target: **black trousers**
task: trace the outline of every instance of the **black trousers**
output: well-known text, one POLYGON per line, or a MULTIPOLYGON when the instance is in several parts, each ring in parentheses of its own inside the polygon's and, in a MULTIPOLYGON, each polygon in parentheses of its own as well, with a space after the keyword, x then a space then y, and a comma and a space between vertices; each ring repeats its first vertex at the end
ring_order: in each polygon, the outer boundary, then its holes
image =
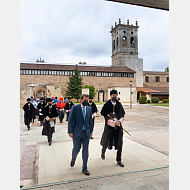
MULTIPOLYGON (((121 148, 117 150, 116 159, 116 161, 121 161, 122 148, 121 148)), ((104 145, 102 149, 102 153, 104 156, 107 148, 106 146, 105 146, 104 145)))
POLYGON ((47 137, 48 141, 48 142, 52 142, 53 130, 50 129, 51 131, 47 137))

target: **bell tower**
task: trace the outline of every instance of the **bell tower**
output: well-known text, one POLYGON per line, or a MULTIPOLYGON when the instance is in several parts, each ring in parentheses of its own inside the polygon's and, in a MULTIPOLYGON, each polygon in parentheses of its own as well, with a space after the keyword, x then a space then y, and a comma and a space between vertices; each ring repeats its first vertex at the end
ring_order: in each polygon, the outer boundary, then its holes
POLYGON ((121 24, 121 19, 119 19, 119 21, 118 25, 115 21, 115 27, 112 26, 110 32, 112 36, 112 66, 125 66, 125 62, 130 60, 133 59, 138 58, 138 29, 139 27, 137 22, 137 20, 135 25, 131 24, 130 26, 129 21, 130 20, 127 20, 127 24, 121 24))
POLYGON ((119 66, 120 67, 127 67, 135 71, 136 71, 136 86, 139 87, 143 87, 143 59, 138 58, 138 30, 139 26, 137 20, 134 26, 133 24, 130 25, 128 19, 126 24, 121 24, 121 19, 119 19, 118 25, 115 21, 115 25, 114 27, 112 26, 110 32, 112 36, 112 66, 115 67, 119 66))

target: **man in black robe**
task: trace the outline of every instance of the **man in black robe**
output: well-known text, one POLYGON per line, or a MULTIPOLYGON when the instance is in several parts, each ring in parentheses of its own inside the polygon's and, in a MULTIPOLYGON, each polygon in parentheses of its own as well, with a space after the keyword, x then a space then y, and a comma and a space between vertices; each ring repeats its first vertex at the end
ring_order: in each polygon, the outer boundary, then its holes
POLYGON ((39 115, 40 126, 42 126, 44 121, 44 115, 42 113, 42 109, 45 107, 46 103, 45 105, 44 100, 45 99, 41 98, 40 99, 41 102, 38 104, 37 109, 38 109, 39 115))
POLYGON ((106 102, 103 107, 101 111, 101 115, 103 115, 105 119, 105 125, 104 132, 103 132, 100 144, 102 145, 102 149, 101 158, 104 159, 105 159, 105 153, 107 148, 111 150, 113 146, 115 146, 115 150, 117 150, 117 154, 116 158, 117 164, 121 166, 122 167, 124 167, 124 165, 121 161, 121 157, 123 141, 123 130, 121 127, 124 120, 125 111, 124 110, 120 102, 117 100, 117 96, 118 94, 116 90, 112 90, 110 93, 110 95, 111 99, 106 102), (115 115, 116 119, 114 121, 113 117, 110 117, 110 115, 115 115))
POLYGON ((68 100, 65 106, 65 110, 67 114, 66 121, 68 121, 70 111, 73 105, 74 105, 72 101, 71 102, 71 97, 68 97, 68 100))
MULTIPOLYGON (((93 123, 93 127, 92 132, 94 128, 95 119, 95 115, 97 114, 97 109, 96 105, 93 101, 93 96, 89 96, 89 100, 88 107, 89 105, 92 109, 92 117, 93 123)), ((93 139, 92 135, 90 138, 93 139)))
POLYGON ((42 135, 46 135, 47 136, 49 145, 53 144, 52 143, 52 136, 55 131, 55 119, 58 115, 56 108, 56 105, 52 105, 52 100, 51 98, 47 98, 46 100, 47 104, 42 110, 42 114, 44 115, 45 121, 43 125, 42 135))
POLYGON ((30 123, 32 119, 33 113, 35 109, 32 103, 30 101, 32 100, 29 98, 28 97, 27 102, 23 107, 24 113, 25 111, 24 116, 24 120, 26 127, 27 125, 28 130, 30 130, 30 123))

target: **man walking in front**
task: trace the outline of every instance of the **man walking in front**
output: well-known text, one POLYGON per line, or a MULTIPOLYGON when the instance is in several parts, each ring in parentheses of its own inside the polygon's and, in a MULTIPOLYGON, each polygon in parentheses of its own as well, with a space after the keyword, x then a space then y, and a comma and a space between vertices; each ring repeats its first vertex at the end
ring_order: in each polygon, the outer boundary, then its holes
POLYGON ((89 95, 83 94, 80 99, 81 103, 77 105, 74 105, 71 109, 68 121, 68 131, 69 135, 73 140, 73 146, 71 164, 70 162, 71 167, 73 167, 75 163, 76 159, 81 147, 81 143, 83 145, 82 156, 83 164, 82 168, 82 172, 86 175, 90 175, 89 171, 87 170, 88 152, 89 140, 92 135, 93 124, 92 119, 92 110, 88 105, 87 107, 88 103, 89 95))

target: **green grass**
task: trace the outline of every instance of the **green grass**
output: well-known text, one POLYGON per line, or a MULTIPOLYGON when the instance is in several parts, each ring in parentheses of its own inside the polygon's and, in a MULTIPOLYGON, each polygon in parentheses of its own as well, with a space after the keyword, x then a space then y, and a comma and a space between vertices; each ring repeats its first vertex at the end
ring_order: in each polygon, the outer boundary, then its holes
POLYGON ((164 106, 169 107, 169 103, 148 103, 149 105, 156 106, 164 106))
MULTIPOLYGON (((97 105, 104 105, 106 103, 104 102, 93 102, 97 105)), ((78 103, 76 102, 73 104, 76 105, 80 103, 79 101, 78 103)))

